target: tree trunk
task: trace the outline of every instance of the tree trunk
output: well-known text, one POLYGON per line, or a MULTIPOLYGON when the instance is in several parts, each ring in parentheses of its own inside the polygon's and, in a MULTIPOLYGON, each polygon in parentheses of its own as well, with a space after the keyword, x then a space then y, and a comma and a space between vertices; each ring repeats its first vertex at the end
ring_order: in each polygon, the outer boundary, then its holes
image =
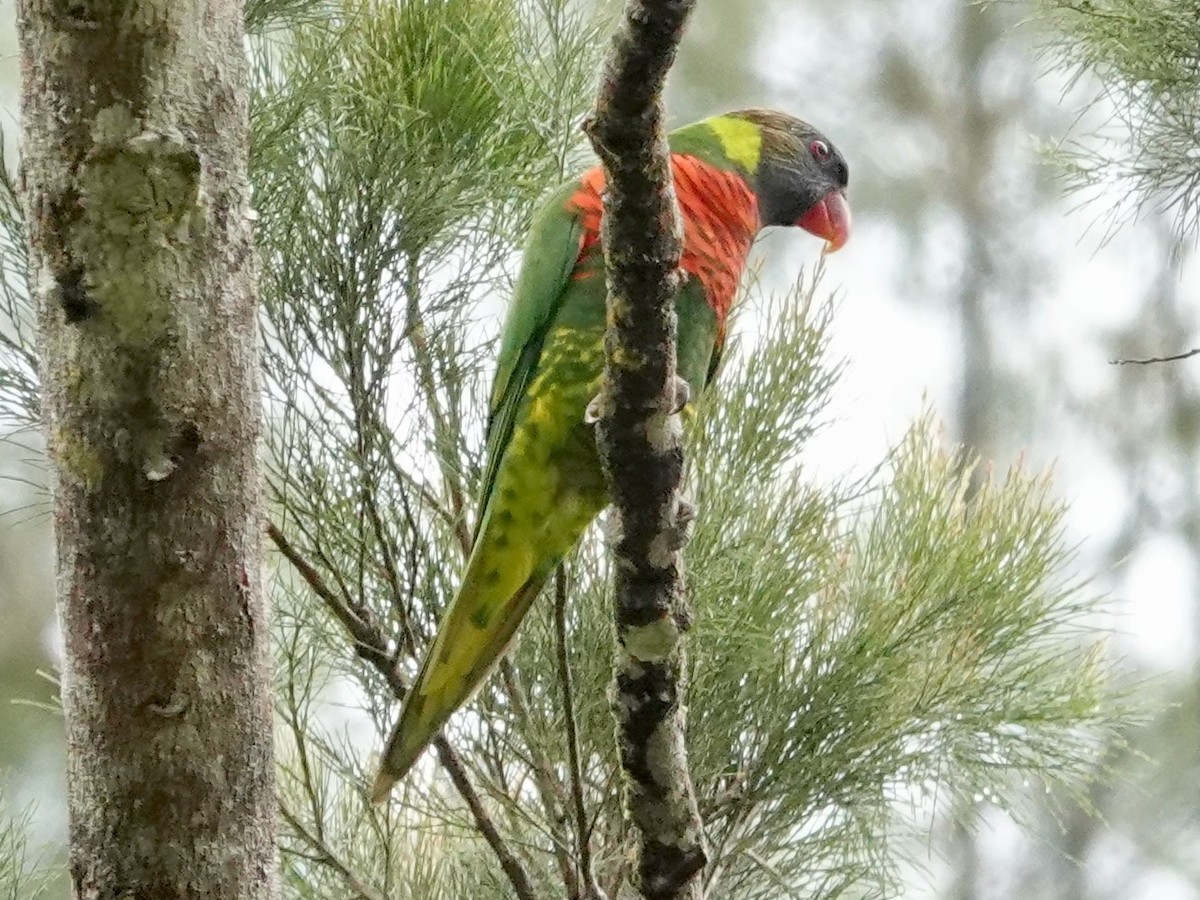
POLYGON ((241 4, 232 0, 128 0, 118 3, 23 0, 18 9, 23 78, 23 176, 34 288, 40 321, 44 417, 52 459, 58 559, 58 608, 65 644, 63 695, 67 731, 71 869, 76 896, 83 898, 269 898, 277 893, 267 618, 260 585, 260 492, 256 445, 260 424, 253 254, 247 175, 247 95, 241 4))

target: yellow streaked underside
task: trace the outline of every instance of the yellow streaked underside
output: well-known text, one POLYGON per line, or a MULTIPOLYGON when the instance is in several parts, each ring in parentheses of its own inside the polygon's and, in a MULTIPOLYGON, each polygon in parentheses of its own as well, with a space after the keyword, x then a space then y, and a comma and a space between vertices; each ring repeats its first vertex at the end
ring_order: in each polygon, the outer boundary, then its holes
POLYGON ((467 701, 506 650, 517 627, 552 572, 608 500, 595 449, 593 429, 583 422, 584 409, 599 389, 601 373, 601 330, 557 327, 547 335, 537 372, 518 411, 514 429, 501 461, 475 545, 458 592, 445 615, 413 691, 406 702, 377 787, 377 796, 405 771, 455 710, 467 701))
POLYGON ((503 603, 531 579, 544 579, 570 550, 605 501, 603 483, 595 451, 593 430, 583 423, 584 409, 600 388, 601 350, 599 331, 557 327, 547 335, 537 373, 528 388, 496 476, 477 543, 459 594, 474 599, 472 620, 482 623, 490 620, 503 603))

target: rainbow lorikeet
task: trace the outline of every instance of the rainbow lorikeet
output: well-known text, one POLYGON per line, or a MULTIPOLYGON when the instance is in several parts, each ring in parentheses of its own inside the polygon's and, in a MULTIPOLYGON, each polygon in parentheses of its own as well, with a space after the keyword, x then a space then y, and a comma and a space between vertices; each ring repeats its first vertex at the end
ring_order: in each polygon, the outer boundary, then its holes
MULTIPOLYGON (((501 656, 544 583, 609 500, 592 429, 585 421, 585 409, 599 392, 603 366, 606 290, 600 235, 604 173, 596 166, 556 191, 535 218, 505 324, 490 405, 487 452, 475 542, 458 592, 446 613, 388 743, 372 796, 382 801, 453 712, 465 702, 501 656)), ((724 345, 726 320, 752 241, 764 226, 798 226, 826 239, 828 251, 839 249, 849 237, 850 214, 845 198, 849 168, 833 144, 811 126, 784 113, 748 109, 711 118, 672 132, 668 137, 675 188, 684 226, 682 268, 688 276, 678 294, 677 372, 695 389, 712 379, 724 345)))

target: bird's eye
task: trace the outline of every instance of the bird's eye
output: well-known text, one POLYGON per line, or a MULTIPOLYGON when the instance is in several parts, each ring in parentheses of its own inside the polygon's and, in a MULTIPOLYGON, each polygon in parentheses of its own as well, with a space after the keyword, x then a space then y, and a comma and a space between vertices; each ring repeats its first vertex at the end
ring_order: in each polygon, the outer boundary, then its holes
POLYGON ((810 145, 810 152, 813 158, 819 162, 823 162, 829 158, 831 154, 830 148, 827 143, 821 140, 814 140, 810 145))

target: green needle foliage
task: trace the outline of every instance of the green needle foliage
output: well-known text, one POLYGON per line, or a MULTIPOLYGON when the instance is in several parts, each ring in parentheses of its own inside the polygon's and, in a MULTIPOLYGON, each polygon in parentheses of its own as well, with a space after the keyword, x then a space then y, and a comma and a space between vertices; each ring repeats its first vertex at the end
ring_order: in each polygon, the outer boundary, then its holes
MULTIPOLYGON (((1013 470, 1000 479, 979 478, 954 449, 941 446, 929 419, 917 424, 875 474, 862 481, 815 484, 803 467, 805 443, 817 430, 837 372, 824 356, 831 306, 815 304, 816 282, 763 304, 770 337, 734 361, 703 405, 690 442, 691 484, 701 512, 686 552, 694 620, 689 691, 691 762, 714 861, 707 871, 709 896, 735 898, 883 896, 894 892, 897 867, 914 843, 904 839, 958 796, 976 797, 1020 815, 1036 787, 1077 789, 1096 776, 1096 749, 1114 736, 1121 705, 1106 683, 1103 646, 1087 626, 1095 599, 1064 578, 1071 558, 1061 539, 1060 506, 1050 498, 1046 478, 1013 470)), ((592 545, 577 560, 570 638, 588 798, 601 883, 618 884, 625 834, 615 790, 611 719, 604 693, 610 675, 611 639, 602 554, 592 545)), ((517 647, 519 674, 532 682, 546 681, 556 650, 546 610, 517 647)), ((547 726, 515 738, 559 761, 563 755, 563 717, 549 685, 530 693, 547 698, 537 715, 547 726)))
POLYGON ((22 209, 11 167, 3 152, 3 139, 0 137, 0 429, 6 431, 14 427, 24 430, 34 427, 39 421, 39 409, 36 354, 34 350, 34 323, 27 282, 28 268, 26 236, 22 209))
MULTIPOLYGON (((521 239, 539 196, 583 161, 577 125, 590 103, 604 25, 570 0, 259 0, 248 5, 254 85, 252 162, 261 264, 269 485, 278 555, 274 570, 282 863, 288 898, 579 897, 591 874, 609 900, 635 896, 608 693, 613 653, 606 556, 597 528, 573 558, 563 604, 543 596, 506 663, 444 731, 456 777, 431 752, 383 808, 365 797, 402 682, 411 678, 462 567, 473 521, 488 370, 521 239)), ((819 482, 806 468, 806 444, 821 427, 838 375, 825 346, 832 310, 814 276, 780 298, 751 291, 746 305, 768 325, 754 348, 731 349, 725 371, 689 423, 689 488, 701 511, 686 552, 693 617, 688 699, 691 760, 712 853, 705 877, 711 898, 882 896, 892 891, 909 835, 958 795, 1019 809, 1027 781, 1079 787, 1096 774, 1094 748, 1109 744, 1124 714, 1107 683, 1102 643, 1088 628, 1095 604, 1066 578, 1071 562, 1045 478, 1016 470, 998 479, 978 475, 922 421, 868 477, 819 482)), ((4 410, 35 416, 29 333, 19 328, 1 359, 4 410)), ((0 225, 19 248, 19 214, 0 194, 0 225)))
POLYGON ((1067 154, 1074 180, 1080 186, 1117 181, 1128 186, 1129 196, 1119 201, 1113 212, 1146 206, 1173 213, 1180 234, 1194 233, 1200 221, 1200 46, 1197 36, 1200 0, 1039 0, 1044 14, 1057 37, 1052 45, 1055 61, 1079 76, 1089 75, 1099 80, 1119 127, 1118 134, 1096 150, 1083 150, 1067 154))
POLYGON ((0 793, 0 900, 37 900, 47 894, 52 873, 43 867, 39 868, 29 849, 29 829, 32 816, 29 809, 19 810, 13 809, 7 797, 0 793))

